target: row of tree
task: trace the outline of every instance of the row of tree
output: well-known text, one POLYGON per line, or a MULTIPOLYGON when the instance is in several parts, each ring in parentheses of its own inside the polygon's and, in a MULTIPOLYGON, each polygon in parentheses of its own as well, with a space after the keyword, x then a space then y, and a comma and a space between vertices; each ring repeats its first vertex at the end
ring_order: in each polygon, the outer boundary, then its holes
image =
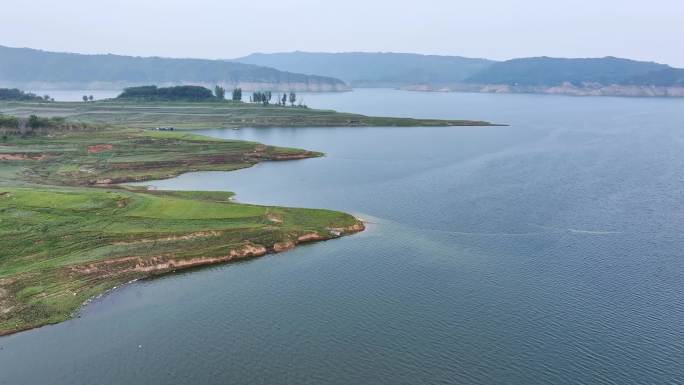
POLYGON ((261 103, 265 105, 269 104, 272 99, 272 94, 269 90, 265 92, 255 91, 250 98, 250 102, 255 103, 261 103))
MULTIPOLYGON (((270 104, 274 96, 271 91, 260 92, 262 91, 255 91, 250 97, 250 103, 260 103, 264 105, 270 104)), ((284 106, 289 102, 293 107, 297 101, 297 96, 293 91, 288 94, 283 92, 282 96, 278 95, 276 97, 276 104, 284 106)), ((220 100, 224 100, 226 95, 226 89, 219 85, 216 85, 214 89, 214 96, 220 100)), ((242 101, 242 88, 235 88, 232 92, 232 101, 242 101)))
MULTIPOLYGON (((214 89, 214 95, 216 98, 220 100, 224 100, 226 95, 226 91, 224 87, 217 85, 216 85, 214 89)), ((234 101, 241 101, 242 99, 242 89, 240 88, 236 88, 232 90, 232 95, 231 99, 234 101)))
MULTIPOLYGON (((250 102, 255 103, 260 103, 266 105, 270 104, 273 97, 272 93, 270 91, 262 92, 256 91, 258 92, 254 92, 250 98, 250 102)), ((288 99, 292 107, 297 100, 297 96, 294 92, 290 92, 289 95, 287 93, 283 93, 282 96, 277 95, 276 100, 276 104, 284 106, 287 105, 288 99)))

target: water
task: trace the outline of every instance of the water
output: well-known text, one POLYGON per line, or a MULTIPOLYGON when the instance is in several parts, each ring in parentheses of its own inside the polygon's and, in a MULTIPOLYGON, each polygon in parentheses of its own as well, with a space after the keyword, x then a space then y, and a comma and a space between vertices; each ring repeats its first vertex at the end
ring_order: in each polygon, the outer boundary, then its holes
POLYGON ((372 222, 365 233, 241 263, 208 268, 129 285, 84 308, 82 318, 0 339, 0 384, 453 384, 680 384, 684 377, 684 100, 656 99, 582 98, 523 95, 430 94, 382 90, 366 90, 343 94, 305 95, 306 104, 372 114, 481 119, 512 124, 508 127, 466 128, 334 128, 206 130, 206 134, 325 151, 326 158, 262 164, 232 173, 194 173, 154 184, 161 188, 228 190, 237 192, 238 201, 339 209, 354 213, 372 222))
POLYGON ((114 98, 120 94, 122 90, 31 90, 31 92, 41 96, 48 95, 58 101, 82 101, 82 97, 85 95, 93 95, 94 100, 98 100, 114 98))

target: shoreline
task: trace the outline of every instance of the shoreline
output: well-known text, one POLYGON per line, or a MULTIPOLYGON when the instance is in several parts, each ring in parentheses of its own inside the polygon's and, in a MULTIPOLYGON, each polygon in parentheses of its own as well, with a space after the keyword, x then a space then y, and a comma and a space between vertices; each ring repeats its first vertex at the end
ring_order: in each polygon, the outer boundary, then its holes
MULTIPOLYGON (((169 259, 155 265, 145 266, 149 275, 127 281, 114 286, 85 300, 67 319, 55 322, 15 329, 0 330, 0 338, 23 332, 41 328, 46 326, 55 325, 77 318, 82 310, 92 302, 128 285, 140 281, 151 280, 173 274, 190 271, 216 265, 228 265, 232 263, 248 261, 268 255, 284 253, 294 249, 299 246, 309 244, 319 243, 357 234, 366 230, 366 225, 362 219, 355 217, 358 222, 345 228, 331 229, 330 236, 322 236, 314 231, 300 235, 294 241, 276 243, 268 247, 255 244, 246 244, 242 250, 238 249, 231 250, 228 255, 216 257, 200 257, 192 259, 190 263, 173 263, 181 260, 169 259), (340 231, 338 235, 334 231, 340 231)), ((90 265, 106 264, 114 261, 96 261, 90 265)))
POLYGON ((374 117, 330 111, 229 103, 79 103, 75 102, 35 103, 0 103, 0 112, 9 108, 14 115, 39 114, 61 115, 70 120, 84 121, 79 129, 56 129, 52 132, 38 131, 32 135, 9 135, 7 151, 13 158, 0 164, 23 166, 9 174, 8 184, 0 196, 0 209, 24 210, 25 216, 3 216, 0 239, 0 306, 0 337, 69 319, 89 300, 125 283, 187 269, 284 252, 304 243, 324 241, 365 231, 363 222, 349 214, 332 210, 254 205, 232 202, 230 192, 141 190, 121 184, 159 180, 199 171, 233 171, 267 161, 295 160, 318 157, 325 154, 300 149, 270 146, 248 141, 219 139, 185 132, 162 132, 152 128, 171 125, 180 130, 199 127, 300 126, 488 126, 492 123, 478 121, 374 117), (21 154, 46 154, 36 159, 21 154))
POLYGON ((651 86, 613 85, 591 85, 577 86, 567 83, 554 86, 522 86, 503 84, 461 84, 433 85, 429 84, 402 86, 397 89, 410 92, 453 93, 507 94, 525 94, 555 96, 594 97, 646 98, 668 98, 677 99, 684 98, 684 86, 651 86))
MULTIPOLYGON (((120 167, 108 167, 79 174, 59 174, 48 168, 55 164, 34 160, 26 164, 33 173, 18 174, 0 193, 0 207, 29 210, 34 221, 21 225, 13 217, 3 218, 5 239, 0 243, 7 273, 0 277, 0 337, 72 319, 87 302, 111 289, 133 281, 193 268, 259 257, 267 254, 284 252, 305 243, 329 240, 363 231, 363 223, 351 215, 329 210, 254 205, 232 202, 231 192, 174 191, 142 191, 113 181, 124 183, 164 179, 196 171, 232 171, 266 161, 298 160, 324 155, 316 152, 261 145, 255 142, 219 140, 194 134, 164 133, 130 130, 119 133, 112 130, 99 130, 96 139, 88 133, 60 133, 60 137, 70 138, 75 151, 65 151, 66 156, 59 163, 85 164, 102 153, 110 154, 132 143, 135 150, 153 157, 150 151, 159 151, 167 160, 166 149, 172 143, 180 160, 122 163, 130 172, 122 172, 120 167), (55 256, 67 258, 66 262, 49 262, 55 258, 51 250, 68 250, 55 256), (94 256, 79 260, 78 252, 89 254, 103 253, 101 260, 94 256), (89 150, 96 145, 105 149, 99 152, 89 150), (52 224, 47 232, 41 230, 46 223, 52 224), (44 246, 45 241, 56 244, 49 249, 44 246), (69 211, 72 204, 83 210, 69 211), (144 148, 134 147, 143 139, 144 148), (76 222, 87 224, 82 227, 73 227, 76 222), (36 269, 37 263, 46 263, 44 267, 36 269), (45 218, 44 209, 53 214, 45 218), (198 146, 201 150, 200 155, 194 155, 198 146), (36 199, 42 204, 35 206, 32 202, 36 199), (23 229, 19 236, 16 229, 23 229)), ((20 144, 36 141, 48 146, 52 140, 42 136, 29 139, 15 140, 20 144)), ((125 149, 121 156, 131 156, 125 149)))

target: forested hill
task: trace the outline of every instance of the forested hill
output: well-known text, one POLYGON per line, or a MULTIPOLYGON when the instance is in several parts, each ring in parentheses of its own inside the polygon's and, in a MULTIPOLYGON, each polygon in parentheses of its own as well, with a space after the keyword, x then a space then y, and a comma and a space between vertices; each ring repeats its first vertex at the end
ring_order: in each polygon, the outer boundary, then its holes
POLYGON ((268 89, 275 91, 340 91, 349 89, 343 81, 329 77, 286 72, 261 66, 217 60, 191 59, 177 59, 154 57, 137 57, 113 55, 89 55, 49 52, 25 48, 13 48, 0 46, 0 86, 30 89, 67 88, 122 88, 128 86, 151 84, 169 85, 190 84, 212 87, 217 84, 227 88, 240 87, 246 90, 268 89))
POLYGON ((341 79, 354 86, 361 87, 396 87, 415 84, 446 84, 459 82, 487 67, 494 62, 484 59, 477 59, 454 56, 444 56, 398 53, 363 53, 359 52, 339 53, 325 53, 291 52, 292 53, 254 54, 234 60, 238 62, 266 66, 276 68, 280 70, 322 75, 341 79))
POLYGON ((684 87, 684 69, 674 68, 669 67, 664 69, 659 70, 640 75, 635 76, 628 80, 628 84, 647 86, 666 87, 684 87))
POLYGON ((499 84, 529 86, 553 86, 565 83, 579 84, 586 83, 596 83, 606 85, 618 84, 616 85, 634 84, 636 78, 646 79, 645 75, 664 70, 671 69, 669 66, 652 62, 646 62, 612 57, 598 58, 576 58, 572 59, 564 58, 536 57, 516 59, 495 63, 465 80, 469 83, 486 84, 499 84))

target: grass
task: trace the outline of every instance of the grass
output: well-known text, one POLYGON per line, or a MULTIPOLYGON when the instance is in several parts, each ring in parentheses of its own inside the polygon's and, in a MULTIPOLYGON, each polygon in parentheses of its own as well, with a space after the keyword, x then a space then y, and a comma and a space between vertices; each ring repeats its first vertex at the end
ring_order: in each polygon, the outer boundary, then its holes
POLYGON ((292 127, 313 126, 317 127, 340 126, 475 126, 490 125, 488 122, 464 120, 411 119, 405 118, 375 117, 325 110, 230 102, 141 102, 109 100, 91 103, 73 102, 40 103, 34 102, 0 102, 0 113, 21 116, 33 114, 40 116, 59 116, 84 122, 122 127, 153 128, 163 124, 185 129, 209 128, 258 127, 292 127))
POLYGON ((0 141, 0 203, 0 335, 65 320, 71 316, 85 300, 123 283, 184 268, 283 251, 305 240, 299 237, 313 234, 316 240, 329 239, 362 230, 361 223, 348 214, 325 210, 295 209, 231 203, 231 192, 186 192, 146 191, 113 183, 165 178, 194 170, 232 170, 250 166, 260 161, 296 159, 319 156, 319 153, 296 149, 267 146, 255 142, 219 140, 188 133, 109 127, 91 128, 85 130, 51 132, 47 135, 8 136, 0 141))
POLYGON ((0 154, 19 156, 27 159, 3 162, 0 175, 14 172, 22 182, 62 185, 94 185, 168 178, 187 171, 233 170, 250 166, 262 160, 279 160, 312 157, 322 154, 303 150, 266 146, 254 142, 217 140, 189 133, 147 131, 138 129, 102 129, 90 131, 75 131, 57 132, 49 136, 32 136, 28 137, 10 136, 0 140, 0 154))
MULTIPOLYGON (((297 209, 237 204, 229 201, 231 194, 192 192, 140 192, 117 189, 106 189, 32 186, 0 188, 0 334, 66 320, 87 299, 107 289, 131 280, 149 277, 183 267, 183 261, 198 261, 197 265, 230 255, 232 251, 249 246, 263 247, 265 252, 275 251, 278 244, 297 244, 299 236, 315 233, 322 239, 333 238, 358 229, 357 220, 348 214, 325 210, 297 209)), ((261 255, 256 253, 235 256, 229 259, 261 255)))
POLYGON ((76 130, 41 130, 37 134, 24 136, 7 133, 0 138, 0 335, 62 321, 68 318, 88 299, 120 284, 185 268, 284 251, 301 242, 330 239, 363 230, 363 224, 350 215, 334 211, 245 205, 231 202, 232 193, 206 192, 143 191, 132 187, 121 187, 118 183, 167 178, 191 171, 210 170, 234 170, 267 161, 309 158, 323 155, 306 150, 268 146, 252 142, 214 139, 186 132, 152 131, 150 127, 171 126, 184 129, 253 126, 417 126, 486 125, 486 122, 400 119, 362 116, 331 111, 231 103, 141 103, 108 101, 93 103, 57 103, 1 102, 0 113, 19 115, 59 116, 85 123, 76 130))

